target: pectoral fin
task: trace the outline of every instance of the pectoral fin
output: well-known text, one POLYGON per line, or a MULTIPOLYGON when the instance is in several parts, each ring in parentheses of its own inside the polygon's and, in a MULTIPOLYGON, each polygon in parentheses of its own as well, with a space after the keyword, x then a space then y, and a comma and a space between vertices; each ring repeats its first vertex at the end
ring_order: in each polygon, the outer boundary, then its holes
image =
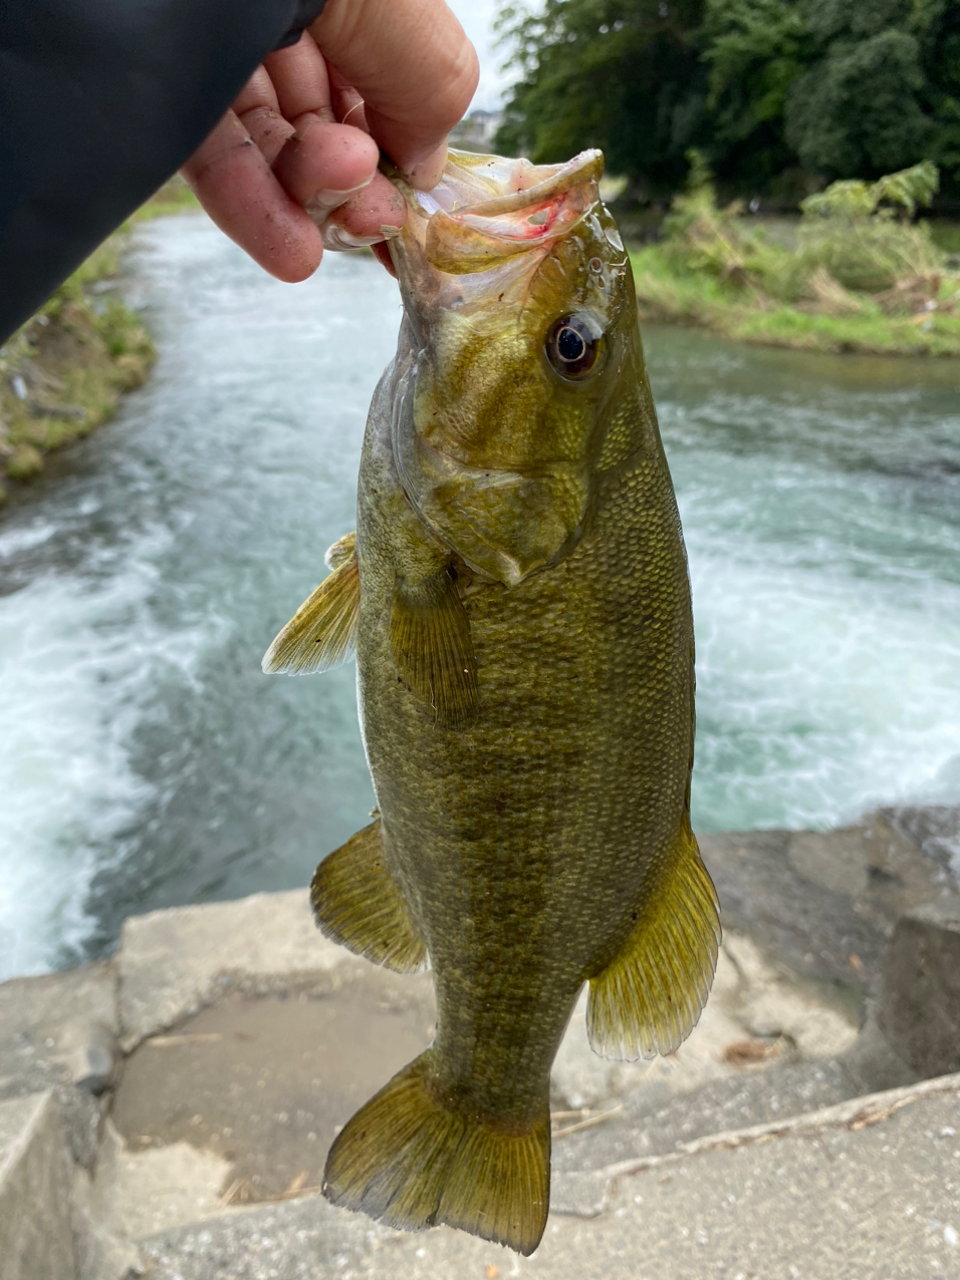
POLYGON ((651 898, 638 912, 637 924, 618 956, 589 983, 587 1026, 591 1047, 605 1057, 624 1059, 648 1058, 675 1051, 696 1024, 707 999, 715 970, 720 936, 719 909, 713 884, 702 862, 694 835, 686 819, 674 844, 664 857, 661 881, 651 898))
POLYGON ((311 902, 317 923, 324 935, 354 952, 397 972, 414 972, 424 967, 427 957, 426 947, 416 930, 401 892, 386 866, 382 845, 381 824, 379 818, 353 836, 319 865, 311 883, 311 902))
POLYGON ((294 616, 279 633, 263 658, 262 669, 265 673, 299 674, 325 671, 348 659, 354 651, 360 602, 360 585, 355 546, 355 534, 348 534, 329 549, 326 558, 333 571, 300 607, 294 616))
POLYGON ((460 729, 475 723, 478 713, 477 671, 467 615, 459 595, 453 570, 445 566, 439 572, 415 585, 398 580, 393 600, 390 621, 391 649, 400 677, 429 707, 437 724, 445 728, 460 729))

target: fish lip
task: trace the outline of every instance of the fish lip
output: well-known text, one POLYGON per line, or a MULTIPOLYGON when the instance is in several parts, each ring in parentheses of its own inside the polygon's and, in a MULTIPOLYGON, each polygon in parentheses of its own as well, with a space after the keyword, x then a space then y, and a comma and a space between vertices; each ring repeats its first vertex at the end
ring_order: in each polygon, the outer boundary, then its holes
POLYGON ((472 154, 451 150, 447 166, 458 178, 458 188, 443 185, 448 171, 432 193, 411 192, 417 213, 431 215, 438 210, 424 209, 424 197, 448 215, 460 221, 479 216, 486 218, 508 214, 554 198, 583 183, 600 180, 603 170, 603 155, 599 149, 587 149, 563 164, 538 166, 524 160, 506 161, 499 157, 490 157, 489 169, 500 170, 504 175, 501 179, 517 189, 492 197, 487 193, 490 176, 477 173, 474 168, 463 164, 463 158, 472 158, 472 154), (478 195, 486 197, 464 204, 456 198, 461 188, 475 187, 478 195), (545 176, 529 184, 525 181, 540 172, 545 176))
POLYGON ((393 178, 408 204, 408 217, 401 233, 389 242, 389 252, 407 302, 439 301, 437 291, 457 293, 443 287, 440 280, 482 271, 532 250, 545 249, 571 231, 599 202, 598 182, 603 170, 603 155, 598 149, 585 150, 564 164, 536 166, 527 161, 451 151, 440 184, 429 194, 415 191, 401 179, 393 178), (514 216, 531 209, 527 219, 514 216))

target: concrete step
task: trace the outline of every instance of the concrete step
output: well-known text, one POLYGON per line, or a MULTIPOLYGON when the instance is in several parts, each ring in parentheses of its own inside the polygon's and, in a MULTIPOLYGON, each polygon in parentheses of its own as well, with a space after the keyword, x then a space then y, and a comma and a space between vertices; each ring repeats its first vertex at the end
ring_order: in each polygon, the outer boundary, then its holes
POLYGON ((954 1280, 960 1273, 960 1074, 852 1100, 797 1117, 701 1138, 673 1153, 624 1162, 586 1173, 562 1173, 556 1178, 555 1204, 542 1245, 529 1261, 500 1248, 443 1228, 413 1236, 386 1230, 357 1215, 332 1208, 318 1196, 246 1209, 154 1236, 141 1244, 152 1263, 151 1280, 268 1280, 313 1280, 319 1276, 358 1280, 433 1280, 449 1276, 487 1278, 521 1275, 549 1280, 836 1280, 954 1280))
POLYGON ((5 1280, 73 1280, 78 1273, 73 1231, 71 1202, 72 1165, 52 1090, 0 1102, 0 1276, 5 1280), (42 1204, 42 1214, 35 1209, 42 1204))

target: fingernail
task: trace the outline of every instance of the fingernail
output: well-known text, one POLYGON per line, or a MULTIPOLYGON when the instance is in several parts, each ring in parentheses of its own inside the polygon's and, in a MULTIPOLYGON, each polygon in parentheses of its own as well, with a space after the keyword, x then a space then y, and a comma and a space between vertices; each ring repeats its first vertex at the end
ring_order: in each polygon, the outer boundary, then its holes
POLYGON ((418 190, 429 190, 436 186, 442 177, 447 158, 447 148, 445 144, 440 147, 422 156, 403 167, 402 171, 412 187, 418 190))
POLYGON ((376 175, 372 174, 370 178, 353 188, 340 190, 334 189, 321 189, 314 194, 305 206, 310 213, 312 206, 318 206, 327 210, 335 208, 346 202, 351 196, 363 190, 370 185, 376 175))
POLYGON ((369 247, 379 242, 381 238, 380 236, 360 236, 346 230, 338 224, 327 221, 322 228, 322 235, 324 247, 330 250, 350 250, 369 247))

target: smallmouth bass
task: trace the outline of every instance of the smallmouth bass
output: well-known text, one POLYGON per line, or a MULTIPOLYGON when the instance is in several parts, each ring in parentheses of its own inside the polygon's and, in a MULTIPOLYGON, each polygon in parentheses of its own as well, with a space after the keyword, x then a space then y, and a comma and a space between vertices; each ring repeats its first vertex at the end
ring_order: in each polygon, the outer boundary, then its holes
POLYGON ((549 1203, 550 1068, 581 987, 589 982, 587 1027, 592 1048, 605 1056, 633 1058, 674 1051, 696 1023, 709 991, 720 941, 717 899, 690 828, 689 805, 694 725, 693 630, 682 533, 644 364, 630 263, 597 190, 603 158, 594 150, 558 167, 452 152, 442 182, 429 196, 405 189, 409 220, 389 249, 405 305, 398 350, 373 396, 360 466, 357 528, 328 551, 329 575, 277 637, 264 659, 265 671, 322 671, 356 650, 361 721, 378 804, 373 822, 319 864, 310 895, 321 931, 357 953, 401 972, 432 966, 439 1013, 435 1041, 348 1122, 329 1152, 323 1189, 329 1200, 407 1230, 445 1223, 530 1255, 543 1235, 549 1203))

